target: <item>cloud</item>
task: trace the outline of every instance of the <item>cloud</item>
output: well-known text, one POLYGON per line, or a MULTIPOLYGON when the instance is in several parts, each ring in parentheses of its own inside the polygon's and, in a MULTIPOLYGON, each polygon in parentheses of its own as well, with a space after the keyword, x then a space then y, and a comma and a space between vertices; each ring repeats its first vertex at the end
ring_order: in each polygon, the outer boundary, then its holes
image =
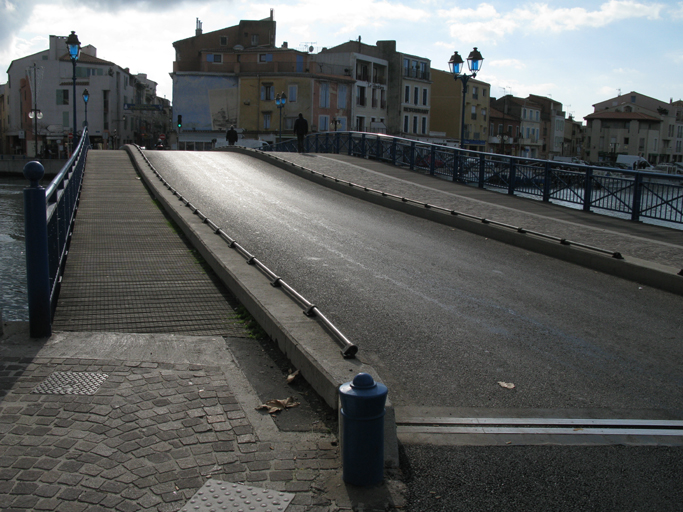
POLYGON ((518 32, 526 33, 535 32, 560 32, 578 30, 584 28, 599 28, 625 19, 642 18, 653 20, 660 19, 660 14, 664 8, 664 4, 652 3, 643 3, 632 0, 611 0, 601 5, 597 10, 590 11, 582 7, 566 8, 552 8, 546 3, 530 4, 505 13, 499 12, 494 6, 484 3, 475 9, 455 7, 451 9, 438 11, 439 17, 445 19, 451 24, 450 36, 465 42, 495 42, 506 35, 518 32))
POLYGON ((523 62, 517 59, 500 59, 496 60, 493 60, 487 63, 489 67, 510 67, 516 69, 523 69, 527 66, 523 62))
POLYGON ((320 32, 320 26, 330 27, 329 34, 334 36, 351 35, 355 39, 359 30, 368 27, 382 27, 398 22, 417 22, 426 20, 431 17, 431 13, 427 10, 411 7, 402 3, 385 0, 348 0, 341 2, 328 2, 322 9, 319 0, 302 0, 295 4, 267 4, 249 3, 248 13, 254 17, 249 19, 258 19, 263 17, 263 12, 269 12, 269 8, 274 8, 278 26, 288 27, 290 33, 295 33, 305 37, 311 34, 320 32))
POLYGON ((9 47, 14 37, 20 30, 26 21, 30 17, 36 2, 29 0, 0 0, 0 48, 5 48, 9 47))
POLYGON ((683 19, 683 2, 679 2, 678 4, 678 8, 676 9, 672 9, 672 11, 671 15, 673 19, 683 19))

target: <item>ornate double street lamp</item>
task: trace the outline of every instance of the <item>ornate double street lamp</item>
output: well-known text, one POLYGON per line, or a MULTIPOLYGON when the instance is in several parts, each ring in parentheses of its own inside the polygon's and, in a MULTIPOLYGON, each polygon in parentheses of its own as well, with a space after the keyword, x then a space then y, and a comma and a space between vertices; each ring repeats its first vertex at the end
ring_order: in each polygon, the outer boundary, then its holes
POLYGON ((279 135, 280 143, 282 140, 282 110, 286 103, 287 99, 286 95, 283 91, 281 94, 277 94, 275 99, 277 107, 279 111, 279 135))
POLYGON ((465 108, 467 87, 467 83, 470 78, 475 78, 477 74, 481 69, 484 59, 476 47, 475 47, 468 57, 467 60, 468 67, 471 74, 468 75, 463 72, 463 66, 464 62, 456 50, 448 63, 450 71, 453 75, 456 82, 459 78, 463 82, 462 95, 461 130, 461 141, 460 146, 462 149, 464 145, 465 127, 465 108))
POLYGON ((87 109, 89 98, 89 93, 87 89, 85 89, 82 94, 83 99, 85 107, 85 119, 84 126, 86 127, 88 126, 87 113, 87 109))
POLYGON ((67 38, 66 43, 69 53, 73 68, 73 122, 74 136, 77 129, 77 117, 76 94, 76 64, 80 54, 80 46, 81 44, 77 36, 73 30, 67 38))

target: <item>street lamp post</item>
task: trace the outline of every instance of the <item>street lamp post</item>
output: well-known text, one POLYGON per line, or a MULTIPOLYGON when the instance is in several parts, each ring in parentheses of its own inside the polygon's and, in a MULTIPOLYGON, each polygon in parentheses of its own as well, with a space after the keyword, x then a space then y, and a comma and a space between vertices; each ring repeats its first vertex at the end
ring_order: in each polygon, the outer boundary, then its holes
POLYGON ((85 120, 84 125, 87 129, 88 126, 87 111, 87 109, 89 98, 89 93, 87 89, 85 89, 82 94, 83 99, 85 107, 85 120))
POLYGON ((477 74, 481 69, 484 59, 476 47, 475 47, 468 57, 467 60, 468 67, 471 74, 469 76, 462 71, 464 61, 456 51, 448 62, 450 71, 453 75, 455 80, 459 79, 463 82, 462 95, 461 128, 460 137, 461 141, 460 145, 462 149, 464 145, 465 125, 465 108, 467 87, 467 83, 470 78, 475 78, 477 74))
POLYGON ((287 99, 286 95, 283 91, 281 94, 276 94, 276 105, 279 111, 279 135, 280 143, 282 140, 282 110, 286 103, 287 99))
POLYGON ((73 68, 73 123, 74 137, 77 130, 77 117, 76 94, 76 64, 80 54, 80 41, 73 30, 67 38, 66 43, 69 53, 73 68))

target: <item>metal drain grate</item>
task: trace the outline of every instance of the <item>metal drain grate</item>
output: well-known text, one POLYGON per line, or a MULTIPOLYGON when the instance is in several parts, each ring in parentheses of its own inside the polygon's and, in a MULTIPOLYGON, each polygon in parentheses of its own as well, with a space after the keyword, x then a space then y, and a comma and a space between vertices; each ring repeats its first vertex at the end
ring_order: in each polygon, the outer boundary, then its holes
POLYGON ((43 382, 33 389, 32 393, 37 394, 79 395, 91 395, 95 394, 101 385, 109 376, 103 373, 81 372, 54 372, 43 382))
POLYGON ((267 489, 209 479, 180 511, 184 512, 205 511, 220 511, 224 510, 238 512, 260 511, 265 512, 280 512, 285 510, 293 500, 294 494, 275 491, 267 489))

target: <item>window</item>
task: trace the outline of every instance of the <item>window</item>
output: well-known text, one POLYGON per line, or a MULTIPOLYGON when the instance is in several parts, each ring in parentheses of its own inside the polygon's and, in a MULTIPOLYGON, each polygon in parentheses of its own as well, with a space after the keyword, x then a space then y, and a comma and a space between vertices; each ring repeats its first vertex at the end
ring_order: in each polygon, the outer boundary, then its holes
POLYGON ((476 120, 477 118, 476 106, 472 106, 471 109, 471 118, 472 120, 476 120))
POLYGON ((677 134, 677 138, 683 138, 683 126, 678 126, 677 134))
POLYGON ((410 101, 410 86, 406 85, 405 87, 404 102, 405 103, 409 103, 410 101))
MULTIPOLYGON (((498 127, 498 134, 501 135, 503 134, 503 124, 499 124, 498 127)), ((493 128, 492 131, 493 133, 493 128)))
POLYGON ((366 106, 366 88, 362 86, 357 86, 357 91, 356 104, 359 106, 366 106))
POLYGON ((222 54, 207 54, 207 62, 220 63, 222 62, 222 54))
POLYGON ((63 90, 59 89, 57 90, 56 91, 56 104, 59 105, 69 105, 69 92, 68 88, 63 90))
POLYGON ((427 132, 427 119, 426 117, 422 117, 422 130, 421 132, 424 136, 427 132))
POLYGON ((226 36, 221 36, 220 39, 220 45, 223 46, 227 46, 228 44, 228 37, 226 36))
POLYGON ((410 70, 410 63, 409 59, 404 59, 404 76, 409 76, 410 70))
POLYGON ((426 63, 422 62, 421 61, 419 65, 420 71, 420 78, 424 79, 428 79, 428 75, 426 65, 426 63))
POLYGON ((668 130, 668 135, 669 137, 673 137, 674 133, 674 125, 669 125, 668 130))
POLYGON ((253 34, 251 38, 251 42, 252 46, 255 46, 259 44, 259 35, 257 34, 253 34))
POLYGON ((487 90, 488 89, 484 88, 482 90, 482 97, 486 97, 487 95, 487 90))
POLYGON ((319 118, 318 127, 319 125, 319 131, 329 131, 329 116, 327 115, 320 115, 319 118))
POLYGON ((378 107, 377 90, 378 89, 373 88, 371 92, 371 104, 372 108, 376 108, 378 107))
POLYGON ((414 104, 417 105, 419 104, 419 87, 415 87, 414 90, 414 104))
POLYGON ((347 96, 348 92, 347 89, 347 85, 338 85, 337 104, 337 109, 347 109, 347 96))
POLYGON ((523 109, 523 119, 526 119, 527 117, 527 110, 525 109, 523 109))
POLYGON ((409 131, 409 116, 407 115, 404 116, 403 131, 404 133, 408 133, 409 131))
POLYGON ((260 54, 258 55, 259 63, 267 63, 272 62, 272 54, 268 53, 264 54, 260 54))
POLYGON ((271 84, 262 84, 261 89, 261 100, 266 101, 271 101, 274 99, 273 90, 273 85, 271 84))
POLYGON ((540 116, 540 112, 538 111, 536 111, 536 120, 538 123, 540 116))
POLYGON ((320 108, 330 108, 330 90, 328 82, 321 82, 320 85, 320 108))
POLYGON ((478 92, 478 88, 477 86, 473 86, 472 89, 472 98, 474 99, 478 99, 479 97, 478 92))
POLYGON ((264 125, 264 129, 270 129, 271 125, 271 113, 264 113, 263 115, 264 125))
POLYGON ((482 108, 481 113, 483 122, 484 121, 486 121, 487 114, 487 110, 486 108, 482 108))
POLYGON ((413 116, 413 133, 416 134, 418 133, 418 118, 417 116, 413 116))
POLYGON ((636 96, 634 95, 632 95, 630 99, 631 101, 631 103, 636 103, 636 96))
POLYGON ((289 85, 288 88, 288 94, 287 101, 290 102, 297 102, 298 85, 289 85))
POLYGON ((682 143, 679 139, 676 144, 676 151, 677 153, 681 153, 681 149, 682 143))
POLYGON ((422 104, 423 106, 427 106, 428 104, 428 91, 425 87, 425 89, 423 89, 422 104))

